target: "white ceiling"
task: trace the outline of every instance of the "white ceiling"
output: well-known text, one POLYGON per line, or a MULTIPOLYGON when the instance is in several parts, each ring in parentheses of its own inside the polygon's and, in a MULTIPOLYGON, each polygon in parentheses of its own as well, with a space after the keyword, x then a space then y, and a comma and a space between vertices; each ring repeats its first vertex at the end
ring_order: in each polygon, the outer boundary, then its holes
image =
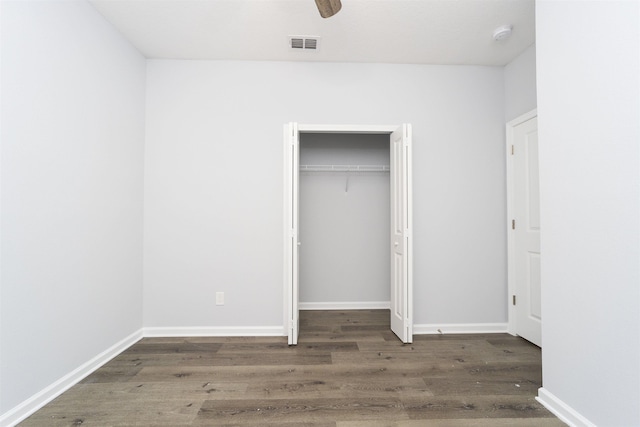
POLYGON ((535 0, 342 0, 342 11, 328 19, 321 18, 313 0, 90 0, 97 10, 129 40, 146 58, 185 59, 306 61, 448 64, 505 65, 535 41, 535 0), (290 35, 308 35, 321 37, 319 51, 292 51, 287 44, 290 35), (509 39, 497 42, 491 37, 495 28, 505 24, 513 24, 513 34, 509 39))

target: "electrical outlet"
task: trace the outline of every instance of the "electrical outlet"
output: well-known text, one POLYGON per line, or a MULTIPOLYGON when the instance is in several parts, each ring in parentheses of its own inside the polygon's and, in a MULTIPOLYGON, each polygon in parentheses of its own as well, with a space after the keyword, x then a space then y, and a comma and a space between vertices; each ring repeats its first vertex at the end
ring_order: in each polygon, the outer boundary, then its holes
POLYGON ((216 292, 216 305, 224 305, 224 292, 216 292))

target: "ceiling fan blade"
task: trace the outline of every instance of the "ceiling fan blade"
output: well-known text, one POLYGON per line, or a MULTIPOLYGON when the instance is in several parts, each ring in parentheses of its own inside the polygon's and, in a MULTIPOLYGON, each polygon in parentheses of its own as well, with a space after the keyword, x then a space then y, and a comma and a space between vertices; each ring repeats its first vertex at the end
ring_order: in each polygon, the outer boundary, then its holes
POLYGON ((341 0, 315 0, 317 6, 320 14, 323 18, 327 18, 332 16, 341 10, 342 5, 341 4, 341 0))

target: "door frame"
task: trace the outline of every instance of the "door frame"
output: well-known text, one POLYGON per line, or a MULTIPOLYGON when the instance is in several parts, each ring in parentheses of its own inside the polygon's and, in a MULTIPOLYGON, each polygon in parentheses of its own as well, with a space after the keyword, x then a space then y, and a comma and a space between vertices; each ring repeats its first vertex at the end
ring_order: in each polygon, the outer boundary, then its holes
POLYGON ((515 279, 515 236, 512 227, 512 221, 514 217, 515 210, 514 205, 514 164, 512 147, 515 142, 515 128, 519 125, 538 116, 536 108, 510 121, 506 125, 506 144, 505 148, 506 162, 506 180, 507 202, 507 222, 506 226, 507 234, 507 277, 508 293, 507 297, 508 311, 508 332, 512 335, 517 336, 517 318, 516 307, 513 303, 513 298, 516 294, 517 289, 515 279))
MULTIPOLYGON (((284 203, 283 228, 284 254, 284 293, 283 328, 284 335, 289 337, 289 344, 292 344, 292 308, 298 306, 293 299, 298 298, 298 293, 292 283, 291 274, 295 258, 291 243, 292 235, 290 225, 295 214, 291 203, 291 193, 292 189, 291 174, 294 161, 290 155, 291 151, 289 146, 292 136, 288 134, 293 128, 297 133, 297 138, 299 148, 299 135, 303 133, 354 134, 385 134, 390 135, 404 125, 342 125, 320 124, 300 124, 291 122, 284 125, 284 203)), ((408 154, 407 175, 408 179, 407 186, 408 192, 407 196, 408 234, 407 276, 408 288, 407 297, 408 301, 407 314, 410 321, 409 331, 411 336, 413 335, 413 237, 412 232, 413 226, 412 205, 413 201, 412 188, 412 172, 411 149, 408 154)), ((297 344, 297 337, 293 341, 297 344)))

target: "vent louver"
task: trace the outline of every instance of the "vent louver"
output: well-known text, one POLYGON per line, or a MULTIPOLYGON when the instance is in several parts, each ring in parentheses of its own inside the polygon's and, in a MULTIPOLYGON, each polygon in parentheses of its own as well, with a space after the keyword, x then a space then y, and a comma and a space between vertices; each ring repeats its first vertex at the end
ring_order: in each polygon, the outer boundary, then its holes
POLYGON ((318 50, 319 46, 319 37, 305 36, 290 36, 289 41, 289 45, 292 50, 318 50))

